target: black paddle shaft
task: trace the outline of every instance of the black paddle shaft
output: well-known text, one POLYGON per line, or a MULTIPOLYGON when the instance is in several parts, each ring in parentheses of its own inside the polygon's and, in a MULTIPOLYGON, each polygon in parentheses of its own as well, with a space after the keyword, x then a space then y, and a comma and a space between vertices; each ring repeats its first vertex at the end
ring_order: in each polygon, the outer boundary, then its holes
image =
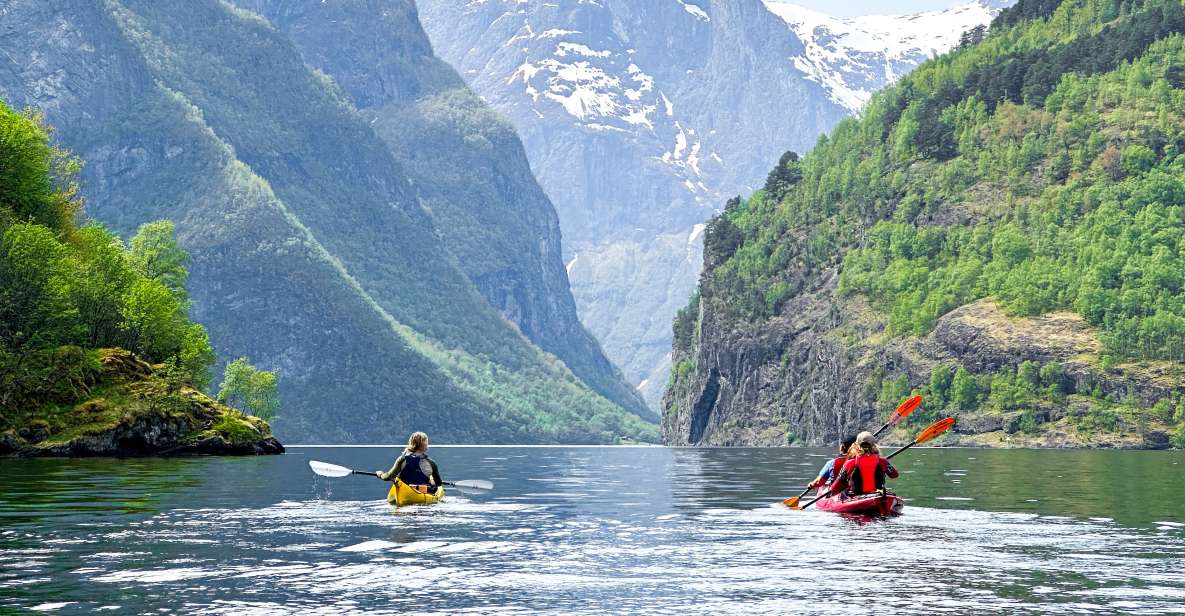
POLYGON ((377 472, 367 471, 351 470, 351 473, 354 474, 365 475, 377 477, 379 476, 377 472))
POLYGON ((829 489, 828 491, 806 503, 806 504, 799 507, 800 510, 807 508, 816 502, 826 497, 831 496, 831 492, 829 489))
POLYGON ((917 444, 916 439, 914 441, 898 450, 886 457, 886 460, 890 459, 903 452, 908 449, 917 444))

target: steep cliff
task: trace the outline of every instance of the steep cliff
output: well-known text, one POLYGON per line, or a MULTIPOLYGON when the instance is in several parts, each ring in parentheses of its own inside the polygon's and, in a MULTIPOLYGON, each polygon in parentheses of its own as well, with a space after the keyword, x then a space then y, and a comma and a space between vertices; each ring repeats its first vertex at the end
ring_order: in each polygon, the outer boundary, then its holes
MULTIPOLYGON (((81 176, 90 214, 124 234, 146 219, 171 218, 192 258, 190 283, 193 317, 207 325, 222 358, 250 355, 260 367, 280 370, 285 407, 276 429, 288 439, 325 442, 399 440, 411 429, 426 429, 442 441, 610 441, 622 435, 647 437, 648 426, 591 390, 559 361, 535 347, 483 297, 422 205, 411 175, 333 78, 307 65, 293 42, 259 15, 223 2, 89 2, 59 0, 5 4, 0 43, 9 53, 0 58, 0 98, 45 110, 63 142, 89 162, 81 176)), ((410 4, 391 2, 389 19, 414 18, 410 4)), ((523 283, 535 290, 545 271, 523 283)))
POLYGON ((457 68, 473 89, 516 125, 538 179, 558 209, 569 273, 582 319, 630 380, 656 409, 668 365, 670 318, 692 289, 700 266, 700 226, 728 196, 753 190, 773 158, 788 148, 804 149, 847 113, 788 60, 805 49, 792 32, 757 0, 735 2, 633 1, 520 3, 510 0, 475 3, 431 0, 419 2, 425 27, 441 57, 457 68))
POLYGON ((514 128, 485 105, 447 64, 435 57, 411 1, 363 0, 330 3, 248 0, 236 4, 261 14, 294 42, 305 61, 328 74, 363 117, 368 119, 400 164, 457 263, 487 301, 534 343, 560 358, 581 379, 599 393, 635 413, 655 418, 579 321, 562 258, 559 223, 553 206, 536 181, 514 128))
POLYGON ((926 395, 927 404, 890 438, 898 439, 944 412, 963 419, 947 442, 981 445, 1168 447, 1185 445, 1185 301, 1181 238, 1185 236, 1185 189, 1180 180, 1185 148, 1185 108, 1178 93, 1185 69, 1185 9, 1175 0, 1134 3, 1025 0, 1000 14, 982 41, 927 63, 874 98, 860 120, 844 121, 803 159, 785 156, 751 199, 732 202, 705 230, 705 267, 696 297, 674 320, 674 362, 664 403, 663 438, 671 444, 822 444, 868 426, 912 391, 926 395))

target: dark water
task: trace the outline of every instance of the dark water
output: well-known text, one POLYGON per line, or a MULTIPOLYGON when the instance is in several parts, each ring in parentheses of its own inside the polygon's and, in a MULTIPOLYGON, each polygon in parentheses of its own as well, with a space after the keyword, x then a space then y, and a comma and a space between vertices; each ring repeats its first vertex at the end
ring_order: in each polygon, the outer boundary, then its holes
POLYGON ((394 448, 298 448, 280 457, 129 460, 0 460, 0 613, 33 609, 51 613, 322 614, 387 613, 838 613, 927 613, 1185 613, 1185 453, 935 450, 902 456, 897 491, 910 500, 903 517, 872 522, 815 511, 794 512, 772 504, 796 492, 825 459, 821 450, 675 450, 659 448, 435 448, 431 451, 448 479, 492 479, 497 489, 488 495, 450 495, 443 505, 392 510, 383 500, 386 485, 370 477, 326 479, 312 476, 305 462, 313 458, 371 470, 389 464, 394 448))

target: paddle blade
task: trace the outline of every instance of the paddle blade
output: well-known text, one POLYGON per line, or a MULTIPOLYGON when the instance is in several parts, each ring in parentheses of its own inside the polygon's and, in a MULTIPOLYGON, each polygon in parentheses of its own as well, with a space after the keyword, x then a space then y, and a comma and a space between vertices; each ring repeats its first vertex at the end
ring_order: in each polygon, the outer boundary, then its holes
POLYGON ((465 488, 477 490, 492 490, 494 486, 492 482, 484 480, 464 480, 453 482, 453 485, 460 488, 465 488))
POLYGON ((796 496, 787 499, 782 502, 787 507, 793 509, 799 509, 798 504, 801 498, 796 496))
POLYGON ((955 423, 955 417, 948 417, 937 422, 921 432, 915 440, 915 444, 922 444, 942 434, 951 428, 955 423))
POLYGON ((309 461, 309 466, 314 473, 321 476, 330 477, 344 477, 351 474, 351 470, 345 467, 318 461, 309 461))
POLYGON ((892 425, 896 425, 913 412, 921 405, 923 398, 921 395, 914 395, 906 400, 898 407, 889 421, 892 425))

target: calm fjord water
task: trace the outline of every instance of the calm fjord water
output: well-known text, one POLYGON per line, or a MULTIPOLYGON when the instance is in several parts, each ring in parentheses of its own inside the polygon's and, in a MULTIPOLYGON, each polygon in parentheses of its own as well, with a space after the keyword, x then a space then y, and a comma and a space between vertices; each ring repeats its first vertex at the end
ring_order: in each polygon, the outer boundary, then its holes
POLYGON ((110 460, 0 460, 0 613, 35 609, 51 613, 322 614, 414 613, 865 613, 864 601, 876 601, 882 613, 975 613, 990 609, 1022 613, 1185 613, 1185 452, 921 450, 902 456, 897 491, 909 499, 905 516, 875 522, 817 511, 793 512, 772 503, 797 492, 826 458, 824 449, 744 449, 433 447, 446 479, 492 479, 497 490, 486 495, 451 494, 442 505, 394 510, 383 502, 386 484, 368 477, 317 478, 305 463, 315 458, 367 470, 387 466, 396 448, 295 448, 277 457, 110 460))

